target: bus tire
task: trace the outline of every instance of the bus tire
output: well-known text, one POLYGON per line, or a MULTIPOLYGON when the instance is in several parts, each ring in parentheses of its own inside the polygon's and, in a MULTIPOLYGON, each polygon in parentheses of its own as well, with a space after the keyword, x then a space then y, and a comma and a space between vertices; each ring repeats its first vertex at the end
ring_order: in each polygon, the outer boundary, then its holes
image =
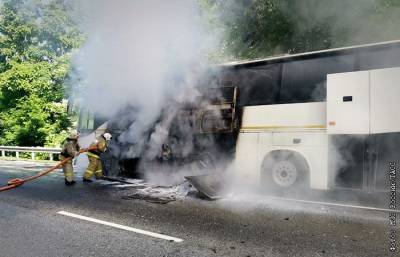
POLYGON ((261 170, 261 178, 262 188, 269 192, 270 191, 280 193, 291 192, 300 189, 309 189, 309 177, 308 179, 309 171, 308 164, 303 156, 296 152, 283 150, 279 150, 269 153, 264 159, 261 170))

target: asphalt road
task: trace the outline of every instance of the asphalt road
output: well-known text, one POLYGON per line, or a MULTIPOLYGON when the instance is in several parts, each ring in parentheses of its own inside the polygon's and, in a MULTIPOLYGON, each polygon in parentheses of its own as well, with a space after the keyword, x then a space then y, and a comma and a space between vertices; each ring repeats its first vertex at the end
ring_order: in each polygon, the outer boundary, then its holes
MULTIPOLYGON (((64 186, 61 174, 57 173, 24 185, 16 189, 0 193, 0 257, 47 256, 184 256, 302 256, 308 257, 317 256, 400 256, 389 252, 389 240, 388 211, 347 207, 256 196, 241 196, 212 202, 190 197, 185 198, 165 204, 150 203, 142 200, 125 200, 120 197, 126 190, 98 184, 84 185, 80 182, 72 187, 64 186), (184 240, 176 242, 98 223, 58 214, 63 211, 93 219, 169 236, 184 240)), ((33 174, 29 169, 11 167, 12 163, 0 162, 0 185, 5 184, 8 179, 33 174)))

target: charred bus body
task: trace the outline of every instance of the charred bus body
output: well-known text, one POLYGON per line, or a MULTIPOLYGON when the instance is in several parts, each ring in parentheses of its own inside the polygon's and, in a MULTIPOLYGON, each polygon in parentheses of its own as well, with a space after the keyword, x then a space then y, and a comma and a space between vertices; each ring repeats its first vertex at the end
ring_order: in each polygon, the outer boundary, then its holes
POLYGON ((215 169, 216 165, 221 163, 221 158, 232 159, 234 154, 235 144, 239 128, 236 101, 238 92, 236 87, 220 87, 199 89, 199 97, 189 102, 170 101, 164 107, 160 116, 142 135, 142 139, 137 144, 127 143, 120 139, 122 134, 130 129, 134 129, 134 109, 127 109, 115 120, 109 120, 107 130, 113 133, 115 139, 110 143, 110 150, 103 158, 108 175, 120 175, 142 178, 146 171, 160 171, 167 174, 185 168, 193 172, 211 170, 215 169))
MULTIPOLYGON (((346 73, 400 67, 400 40, 382 43, 335 49, 250 61, 228 63, 215 68, 215 79, 220 86, 220 93, 208 94, 203 90, 201 105, 175 104, 175 115, 168 132, 168 137, 160 144, 154 144, 151 137, 158 125, 166 115, 162 114, 159 121, 148 131, 146 139, 137 157, 129 158, 105 156, 104 160, 110 174, 120 173, 124 175, 135 176, 142 163, 172 164, 173 167, 195 162, 199 169, 214 165, 217 160, 213 159, 215 152, 226 153, 226 158, 232 158, 238 167, 246 165, 246 173, 239 169, 231 172, 245 173, 245 179, 256 179, 266 186, 285 190, 292 187, 300 186, 318 189, 355 189, 365 191, 388 190, 387 167, 389 162, 400 163, 400 153, 397 149, 400 144, 400 132, 358 134, 348 133, 329 133, 329 123, 327 119, 327 78, 329 74, 346 73), (267 165, 269 159, 279 152, 289 157, 275 159, 267 165), (211 95, 224 95, 223 90, 234 92, 213 101, 211 95), (183 151, 188 142, 194 146, 188 151, 183 151), (340 165, 337 165, 339 159, 331 157, 341 152, 340 165), (275 163, 289 163, 286 168, 275 163), (303 121, 312 121, 316 124, 302 124, 303 121), (152 149, 154 145, 158 147, 158 152, 152 149), (292 122, 298 118, 300 123, 292 122), (191 132, 186 134, 188 127, 191 132)), ((120 146, 123 152, 129 152, 133 145, 120 146)), ((109 128, 113 133, 118 134, 120 130, 111 124, 109 128)), ((166 106, 165 113, 170 109, 166 106)))

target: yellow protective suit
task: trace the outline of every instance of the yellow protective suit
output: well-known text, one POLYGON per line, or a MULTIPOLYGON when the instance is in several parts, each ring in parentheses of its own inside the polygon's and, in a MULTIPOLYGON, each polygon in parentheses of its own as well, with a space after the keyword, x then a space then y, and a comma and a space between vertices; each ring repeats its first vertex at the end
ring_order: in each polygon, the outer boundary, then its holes
POLYGON ((97 138, 95 142, 90 145, 89 148, 93 147, 97 147, 97 150, 92 150, 87 153, 88 158, 89 160, 89 164, 83 176, 83 178, 88 180, 92 178, 93 174, 97 178, 101 178, 103 175, 103 167, 101 162, 100 155, 106 150, 107 146, 107 141, 102 136, 98 138, 97 138))
MULTIPOLYGON (((62 161, 69 157, 70 157, 74 158, 77 153, 79 152, 80 148, 79 144, 78 144, 77 140, 68 138, 69 139, 66 139, 62 147, 62 150, 60 156, 60 161, 62 161)), ((73 163, 73 159, 71 159, 62 166, 65 178, 66 181, 70 182, 74 181, 73 163)))

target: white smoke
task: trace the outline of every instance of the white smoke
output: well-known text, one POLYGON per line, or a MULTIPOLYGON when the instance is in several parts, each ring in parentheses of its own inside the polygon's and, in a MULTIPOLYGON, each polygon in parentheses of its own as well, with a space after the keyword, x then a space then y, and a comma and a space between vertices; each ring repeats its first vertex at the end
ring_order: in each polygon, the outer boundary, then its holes
POLYGON ((122 0, 116 1, 83 1, 78 3, 85 21, 82 27, 87 35, 87 42, 75 59, 75 64, 84 82, 86 88, 82 97, 81 106, 107 119, 114 118, 121 109, 129 107, 136 109, 134 120, 129 129, 119 136, 120 142, 137 143, 143 139, 143 134, 154 122, 160 114, 164 102, 170 97, 175 95, 185 87, 191 86, 194 74, 208 65, 207 56, 215 41, 205 30, 195 1, 179 0, 163 1, 159 0, 137 1, 122 0))

